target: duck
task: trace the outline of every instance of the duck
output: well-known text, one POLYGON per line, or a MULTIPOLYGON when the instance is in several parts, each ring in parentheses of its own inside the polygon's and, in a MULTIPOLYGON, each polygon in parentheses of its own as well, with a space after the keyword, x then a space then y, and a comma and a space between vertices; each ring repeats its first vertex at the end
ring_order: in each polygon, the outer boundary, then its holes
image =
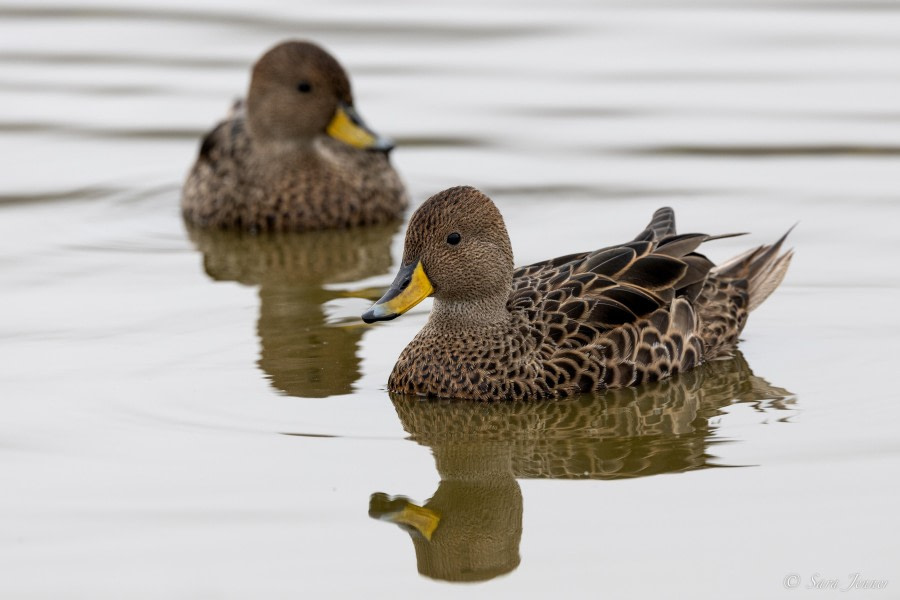
POLYGON ((424 202, 409 219, 400 270, 386 293, 362 317, 366 323, 392 320, 431 295, 435 300, 427 323, 401 353, 386 383, 390 392, 416 396, 486 401, 558 398, 658 381, 731 354, 750 314, 782 283, 794 251, 780 252, 789 230, 776 243, 753 248, 718 266, 696 250, 705 242, 741 234, 710 235, 701 233, 677 234, 673 209, 664 206, 655 212, 646 228, 630 241, 588 252, 570 254, 515 269, 511 244, 502 216, 491 198, 472 186, 447 188, 424 202))
POLYGON ((254 64, 246 100, 238 100, 224 119, 203 138, 198 155, 183 186, 181 203, 182 215, 189 226, 211 229, 235 229, 255 232, 272 231, 304 231, 374 225, 401 220, 409 203, 404 186, 388 157, 394 143, 370 129, 356 110, 348 76, 338 61, 324 49, 310 41, 290 40, 275 45, 254 64))

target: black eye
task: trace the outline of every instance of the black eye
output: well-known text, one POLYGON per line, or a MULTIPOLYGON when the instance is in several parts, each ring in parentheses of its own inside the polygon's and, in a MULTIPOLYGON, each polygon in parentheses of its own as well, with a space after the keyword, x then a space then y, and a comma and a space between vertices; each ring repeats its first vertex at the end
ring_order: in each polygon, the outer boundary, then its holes
POLYGON ((310 83, 304 81, 304 82, 299 83, 297 87, 297 90, 302 93, 307 93, 311 91, 312 91, 312 87, 310 83))
POLYGON ((447 243, 451 245, 457 245, 461 240, 461 235, 458 233, 454 232, 454 233, 449 234, 447 238, 447 243))

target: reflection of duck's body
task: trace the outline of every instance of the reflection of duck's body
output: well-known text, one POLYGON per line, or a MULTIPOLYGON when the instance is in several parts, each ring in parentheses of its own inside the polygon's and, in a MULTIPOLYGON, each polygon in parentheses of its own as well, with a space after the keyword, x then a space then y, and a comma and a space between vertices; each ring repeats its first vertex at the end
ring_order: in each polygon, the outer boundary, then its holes
POLYGON ((419 572, 433 578, 452 581, 476 581, 490 579, 513 570, 520 564, 519 547, 522 531, 523 505, 521 490, 510 469, 510 447, 502 443, 481 442, 473 444, 447 444, 433 447, 441 482, 431 499, 421 508, 404 497, 392 498, 384 494, 374 494, 370 502, 369 516, 398 523, 408 529, 415 549, 419 572))
POLYGON ((433 497, 421 507, 406 499, 374 494, 370 503, 370 516, 400 524, 410 530, 421 574, 441 579, 460 580, 487 579, 514 569, 519 561, 518 545, 522 532, 522 496, 516 478, 564 479, 620 479, 714 467, 709 461, 708 448, 714 428, 710 420, 721 414, 721 409, 734 401, 757 402, 764 409, 781 409, 790 393, 754 376, 738 351, 733 358, 709 363, 665 381, 636 388, 610 390, 599 396, 586 395, 550 403, 479 403, 463 401, 426 401, 410 396, 392 395, 392 399, 404 428, 416 442, 432 448, 441 482, 433 497))
POLYGON ((694 250, 712 237, 704 234, 676 234, 672 209, 659 209, 648 226, 634 241, 595 251, 561 257, 514 270, 512 251, 502 217, 490 198, 471 187, 447 189, 426 201, 409 220, 401 271, 388 293, 362 317, 369 322, 394 318, 430 294, 436 299, 428 323, 402 353, 389 378, 388 388, 398 393, 483 400, 557 397, 660 380, 730 353, 751 311, 777 287, 789 266, 791 254, 778 255, 782 241, 750 251, 719 267, 694 250))
POLYGON ((390 242, 399 225, 395 224, 351 230, 333 230, 310 232, 300 235, 250 235, 237 232, 189 229, 191 238, 204 257, 204 268, 212 279, 259 286, 260 308, 257 330, 261 345, 260 367, 270 378, 273 386, 291 396, 320 397, 349 393, 360 374, 357 351, 363 330, 355 324, 327 323, 323 304, 346 294, 326 288, 326 284, 351 282, 386 272, 391 266, 390 242))
POLYGON ((318 46, 304 42, 285 42, 273 48, 255 64, 246 103, 238 103, 229 116, 205 137, 197 160, 183 189, 182 208, 186 220, 194 226, 262 231, 296 231, 378 224, 401 218, 407 203, 406 193, 386 154, 391 144, 368 130, 354 110, 349 80, 338 62, 318 46))
POLYGON ((582 395, 549 403, 476 403, 460 401, 423 401, 412 396, 393 395, 392 399, 404 428, 418 442, 434 447, 450 443, 500 441, 513 447, 511 467, 516 478, 615 479, 685 471, 708 467, 706 445, 710 431, 709 420, 720 414, 720 409, 736 401, 774 400, 777 408, 784 407, 779 401, 791 395, 786 390, 772 386, 753 374, 740 352, 736 351, 731 359, 714 361, 671 379, 639 387, 610 390, 598 395, 582 395))

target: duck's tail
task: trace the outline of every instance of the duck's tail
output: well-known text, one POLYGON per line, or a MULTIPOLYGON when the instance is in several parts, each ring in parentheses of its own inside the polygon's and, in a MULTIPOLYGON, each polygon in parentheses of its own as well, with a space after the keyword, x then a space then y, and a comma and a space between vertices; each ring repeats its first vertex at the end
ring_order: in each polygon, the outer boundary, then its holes
POLYGON ((789 251, 778 254, 790 230, 774 244, 761 246, 744 253, 711 270, 697 299, 695 309, 699 317, 701 338, 704 344, 704 359, 709 360, 730 356, 750 312, 760 305, 781 283, 789 266, 793 253, 789 251))
POLYGON ((792 227, 774 244, 761 246, 739 255, 716 267, 711 271, 716 277, 734 279, 743 279, 747 281, 747 290, 748 298, 747 311, 751 312, 764 302, 781 283, 787 271, 793 256, 793 250, 789 250, 779 255, 782 245, 794 227, 792 227))

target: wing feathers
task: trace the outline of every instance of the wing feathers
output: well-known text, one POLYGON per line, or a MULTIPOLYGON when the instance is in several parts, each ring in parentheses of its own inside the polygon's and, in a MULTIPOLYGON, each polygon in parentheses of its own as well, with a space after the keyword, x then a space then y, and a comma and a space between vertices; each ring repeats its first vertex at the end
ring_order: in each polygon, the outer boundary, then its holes
POLYGON ((687 264, 683 261, 666 256, 653 254, 636 260, 618 277, 619 281, 632 284, 639 287, 651 290, 670 288, 678 282, 685 274, 688 268, 687 264))
MULTIPOLYGON (((656 212, 645 230, 630 242, 590 252, 572 254, 524 267, 515 272, 509 304, 513 310, 525 310, 537 321, 543 322, 544 334, 556 345, 546 351, 547 360, 557 360, 560 350, 588 355, 599 352, 605 356, 605 370, 588 375, 580 366, 572 377, 602 382, 596 385, 623 385, 662 378, 678 370, 685 370, 732 348, 749 312, 761 303, 779 286, 790 264, 792 252, 779 253, 787 234, 771 245, 750 250, 717 267, 705 256, 697 251, 704 242, 745 234, 710 235, 699 233, 676 234, 674 212, 665 207, 656 212)), ((574 368, 567 359, 558 364, 574 368)))
POLYGON ((637 241, 649 241, 658 240, 675 234, 675 217, 674 210, 669 207, 663 207, 654 212, 650 222, 647 226, 635 239, 637 241))

